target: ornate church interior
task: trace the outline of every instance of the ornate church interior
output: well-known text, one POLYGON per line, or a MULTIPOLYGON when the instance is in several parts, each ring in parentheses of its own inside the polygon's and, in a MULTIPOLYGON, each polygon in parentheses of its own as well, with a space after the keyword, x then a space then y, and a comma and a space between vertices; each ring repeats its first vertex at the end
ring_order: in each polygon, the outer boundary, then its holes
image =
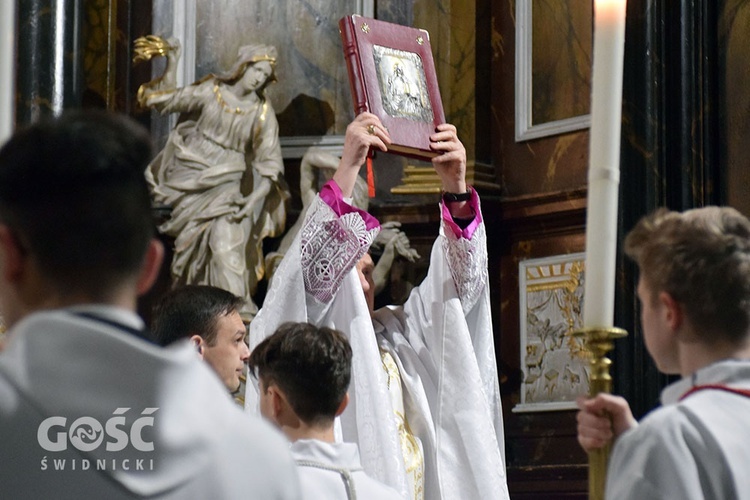
MULTIPOLYGON (((338 21, 351 13, 428 31, 446 122, 454 124, 466 151, 466 182, 480 195, 486 231, 490 306, 504 427, 504 449, 508 491, 514 500, 589 499, 590 458, 577 442, 576 398, 589 392, 593 379, 585 342, 571 333, 583 328, 584 286, 602 276, 585 267, 587 244, 600 242, 590 228, 592 136, 598 133, 592 114, 592 65, 595 55, 594 0, 228 0, 223 2, 147 0, 23 0, 0 7, 3 48, 0 86, 9 99, 0 103, 0 142, 18 129, 71 108, 99 108, 125 113, 148 129, 159 153, 147 170, 151 186, 161 186, 170 148, 183 146, 209 163, 240 166, 219 173, 236 180, 237 193, 209 192, 182 197, 163 188, 153 200, 154 218, 167 253, 155 286, 138 301, 138 313, 149 323, 154 305, 173 285, 173 275, 183 273, 180 283, 211 282, 248 299, 241 318, 250 324, 267 296, 274 273, 293 240, 317 191, 332 177, 342 153, 347 124, 355 118, 338 21), (227 139, 237 146, 220 151, 192 145, 188 120, 214 120, 163 96, 167 84, 191 89, 188 97, 213 103, 233 118, 245 116, 245 130, 227 130, 212 124, 214 146, 227 139), (236 247, 217 250, 214 241, 185 242, 179 231, 201 227, 208 211, 220 212, 240 198, 248 205, 235 222, 221 229, 236 247), (261 74, 252 83, 248 66, 261 74)), ((641 217, 662 206, 679 211, 710 205, 728 205, 750 216, 750 172, 745 151, 750 138, 750 2, 743 0, 626 0, 621 105, 617 106, 619 181, 613 201, 613 241, 612 324, 627 334, 612 341, 609 392, 625 397, 637 420, 659 405, 661 390, 676 379, 660 372, 646 350, 638 301, 638 267, 623 254, 623 239, 641 217)), ((355 187, 354 202, 383 224, 383 237, 373 243, 376 265, 382 262, 374 305, 401 304, 426 275, 440 222, 441 183, 428 160, 377 151, 371 158, 370 178, 363 172, 355 187)))

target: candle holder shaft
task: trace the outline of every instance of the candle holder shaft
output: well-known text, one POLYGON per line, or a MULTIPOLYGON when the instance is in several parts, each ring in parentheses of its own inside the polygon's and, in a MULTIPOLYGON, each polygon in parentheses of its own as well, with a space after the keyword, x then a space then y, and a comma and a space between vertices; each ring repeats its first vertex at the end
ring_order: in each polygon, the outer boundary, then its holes
MULTIPOLYGON (((606 328, 586 328, 575 331, 571 335, 584 338, 585 346, 592 356, 589 395, 593 397, 600 393, 610 393, 612 389, 612 379, 610 372, 611 360, 605 356, 614 348, 614 340, 627 336, 627 331, 614 327, 606 328)), ((611 445, 588 452, 589 464, 589 500, 604 500, 604 495, 608 462, 611 445)))

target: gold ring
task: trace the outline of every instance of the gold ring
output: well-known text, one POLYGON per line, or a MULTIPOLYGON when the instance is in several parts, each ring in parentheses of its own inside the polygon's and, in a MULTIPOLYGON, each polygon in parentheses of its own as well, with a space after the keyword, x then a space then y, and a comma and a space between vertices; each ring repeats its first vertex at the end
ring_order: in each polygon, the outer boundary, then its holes
POLYGON ((368 134, 373 135, 375 134, 375 127, 373 124, 369 124, 366 129, 368 134))

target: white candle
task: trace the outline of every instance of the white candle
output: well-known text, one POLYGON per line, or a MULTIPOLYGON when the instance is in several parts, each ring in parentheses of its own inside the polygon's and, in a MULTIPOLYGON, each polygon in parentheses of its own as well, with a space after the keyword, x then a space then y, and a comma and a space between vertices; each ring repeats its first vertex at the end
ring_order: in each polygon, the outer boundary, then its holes
POLYGON ((586 239, 586 271, 583 319, 585 328, 605 328, 613 326, 618 209, 620 139, 624 41, 626 0, 594 0, 594 36, 588 186, 586 239))
POLYGON ((14 113, 14 66, 15 42, 14 38, 15 18, 14 10, 15 1, 4 1, 0 2, 0 146, 12 135, 14 121, 13 117, 14 113))

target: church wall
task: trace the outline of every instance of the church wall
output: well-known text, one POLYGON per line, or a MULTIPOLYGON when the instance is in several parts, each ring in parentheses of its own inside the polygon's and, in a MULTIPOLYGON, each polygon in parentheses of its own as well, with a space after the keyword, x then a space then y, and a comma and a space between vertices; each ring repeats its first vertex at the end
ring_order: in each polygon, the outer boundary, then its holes
POLYGON ((719 76, 722 99, 720 103, 722 146, 727 148, 723 163, 726 173, 727 202, 746 215, 750 215, 750 198, 748 194, 750 183, 750 170, 748 160, 747 144, 750 133, 750 93, 745 82, 750 81, 750 6, 750 2, 743 0, 725 1, 721 13, 718 34, 720 72, 719 76))
MULTIPOLYGON (((619 222, 620 240, 641 216, 662 205, 677 210, 712 204, 729 204, 750 215, 747 155, 744 148, 750 138, 747 79, 750 3, 744 0, 685 2, 628 0, 625 57, 619 222)), ((585 130, 520 142, 514 141, 516 0, 501 0, 492 3, 492 161, 503 189, 498 204, 501 235, 491 252, 497 288, 493 310, 502 368, 510 378, 503 387, 510 489, 513 498, 585 498, 586 458, 575 442, 574 412, 536 413, 511 413, 524 384, 518 376, 522 361, 519 346, 518 263, 524 259, 584 251, 588 134, 585 130)), ((626 396, 638 417, 657 405, 660 389, 671 380, 657 371, 643 345, 636 295, 637 272, 620 251, 618 257, 615 324, 626 329, 630 336, 617 342, 613 357, 614 392, 626 396)))
MULTIPOLYGON (((516 1, 501 0, 492 3, 491 20, 491 114, 492 160, 503 189, 498 202, 500 214, 495 222, 499 229, 490 251, 496 289, 493 307, 499 356, 506 379, 502 387, 506 432, 506 457, 511 497, 515 499, 586 498, 587 482, 587 458, 576 442, 575 411, 515 413, 511 410, 518 404, 523 387, 520 346, 519 262, 528 259, 580 252, 584 250, 588 130, 582 130, 517 142, 515 138, 516 19, 516 1)), ((570 2, 557 2, 562 20, 566 18, 565 8, 574 8, 570 2)), ((540 47, 552 54, 557 54, 553 47, 540 47)), ((585 99, 588 88, 580 89, 585 99)), ((572 41, 567 37, 562 45, 567 45, 572 41)))

